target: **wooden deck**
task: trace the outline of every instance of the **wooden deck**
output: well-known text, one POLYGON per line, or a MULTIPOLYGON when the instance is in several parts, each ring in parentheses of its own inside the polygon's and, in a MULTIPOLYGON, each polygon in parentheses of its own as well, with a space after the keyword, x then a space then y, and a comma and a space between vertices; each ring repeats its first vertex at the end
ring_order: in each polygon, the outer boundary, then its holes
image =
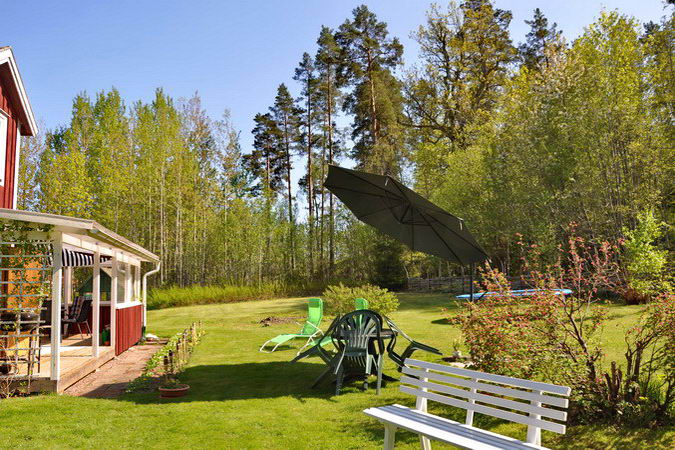
POLYGON ((91 357, 90 339, 81 340, 77 336, 62 340, 60 356, 61 374, 58 382, 50 379, 51 356, 49 352, 49 346, 43 344, 42 349, 41 361, 39 373, 31 382, 31 392, 56 392, 60 393, 101 366, 115 357, 114 348, 109 346, 99 348, 99 358, 91 357))

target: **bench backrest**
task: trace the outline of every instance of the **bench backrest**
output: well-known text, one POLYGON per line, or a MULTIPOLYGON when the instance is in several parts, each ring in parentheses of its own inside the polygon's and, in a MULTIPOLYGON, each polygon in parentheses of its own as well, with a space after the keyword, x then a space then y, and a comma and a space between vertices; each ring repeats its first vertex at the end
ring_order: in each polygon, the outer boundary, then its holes
POLYGON ((568 398, 571 391, 569 387, 493 374, 411 359, 406 359, 400 388, 402 392, 417 396, 416 409, 426 411, 427 399, 467 410, 466 423, 472 425, 474 412, 488 415, 517 423, 528 425, 527 443, 540 445, 541 429, 563 434, 567 428, 562 424, 567 417, 568 398))

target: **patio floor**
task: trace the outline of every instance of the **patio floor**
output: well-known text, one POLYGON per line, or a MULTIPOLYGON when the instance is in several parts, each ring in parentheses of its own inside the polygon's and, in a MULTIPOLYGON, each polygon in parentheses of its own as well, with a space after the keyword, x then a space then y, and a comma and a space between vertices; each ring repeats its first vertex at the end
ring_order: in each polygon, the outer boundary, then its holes
POLYGON ((41 353, 39 369, 35 378, 31 383, 30 392, 62 392, 69 387, 115 357, 114 348, 109 346, 99 348, 99 358, 91 356, 91 338, 82 339, 78 336, 72 336, 62 341, 60 355, 60 378, 57 382, 50 379, 51 357, 49 344, 44 342, 41 346, 41 353))

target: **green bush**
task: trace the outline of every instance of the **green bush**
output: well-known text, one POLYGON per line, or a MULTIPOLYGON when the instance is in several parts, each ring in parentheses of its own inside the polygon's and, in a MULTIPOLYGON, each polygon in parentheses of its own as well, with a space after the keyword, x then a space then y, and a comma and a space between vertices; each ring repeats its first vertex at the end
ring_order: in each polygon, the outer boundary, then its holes
POLYGON ((172 307, 202 304, 227 303, 254 300, 266 299, 285 294, 285 290, 282 286, 275 284, 266 284, 259 286, 234 286, 230 285, 214 286, 203 286, 197 285, 186 287, 174 287, 151 289, 148 295, 148 309, 160 309, 172 307))
POLYGON ((354 287, 348 287, 341 284, 328 286, 322 294, 326 312, 332 314, 345 314, 355 309, 354 298, 365 298, 368 302, 370 309, 381 314, 387 314, 398 309, 399 301, 396 295, 386 289, 368 284, 354 287))
POLYGON ((667 270, 668 262, 668 251, 660 249, 656 244, 663 235, 666 224, 657 220, 652 212, 650 211, 638 215, 638 224, 636 228, 631 230, 624 228, 623 232, 626 238, 624 245, 624 265, 628 287, 627 291, 624 295, 629 303, 639 303, 639 301, 629 301, 633 298, 652 298, 662 293, 672 291, 671 281, 667 270))

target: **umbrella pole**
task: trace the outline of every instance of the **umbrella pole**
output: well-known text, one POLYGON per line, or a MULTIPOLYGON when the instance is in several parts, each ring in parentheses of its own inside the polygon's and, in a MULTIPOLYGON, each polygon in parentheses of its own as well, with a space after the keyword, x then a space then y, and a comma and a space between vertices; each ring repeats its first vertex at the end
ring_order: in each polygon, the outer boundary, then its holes
POLYGON ((473 302, 474 298, 474 274, 475 264, 471 262, 470 267, 470 302, 473 302))

